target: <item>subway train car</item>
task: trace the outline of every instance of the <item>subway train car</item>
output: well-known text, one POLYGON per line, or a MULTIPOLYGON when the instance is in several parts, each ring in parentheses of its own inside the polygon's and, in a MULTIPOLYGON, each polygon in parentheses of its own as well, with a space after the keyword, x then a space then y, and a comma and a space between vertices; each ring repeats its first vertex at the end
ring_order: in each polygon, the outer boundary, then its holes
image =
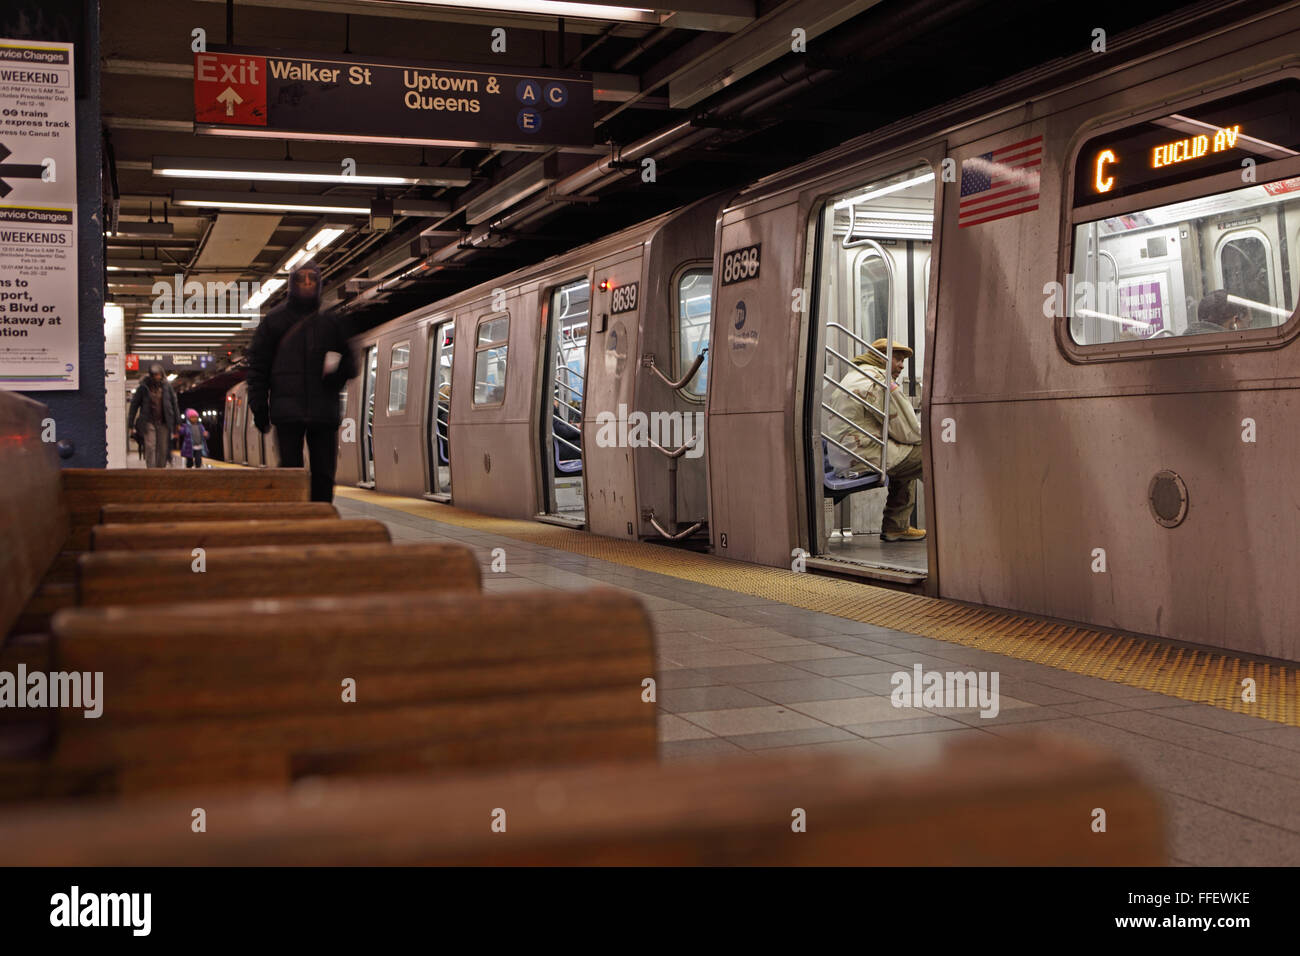
POLYGON ((810 566, 918 582, 932 595, 1291 660, 1300 659, 1300 594, 1290 581, 1300 558, 1300 516, 1293 478, 1300 458, 1300 324, 1295 313, 1300 262, 1300 11, 1294 5, 1149 54, 1134 52, 1142 37, 1111 48, 1112 69, 1087 79, 1070 79, 1091 53, 1036 71, 867 136, 742 191, 719 217, 708 428, 711 533, 717 554, 782 567, 802 548, 810 566), (885 544, 875 535, 882 492, 869 467, 848 478, 828 463, 828 450, 852 433, 832 406, 854 354, 885 334, 917 349, 895 396, 918 403, 924 428, 924 543, 885 544), (833 487, 849 493, 838 506, 827 501, 833 487))
POLYGON ((722 199, 703 201, 385 323, 353 341, 363 370, 341 397, 355 440, 340 443, 338 482, 443 501, 483 513, 552 521, 615 537, 653 539, 705 534, 715 554, 774 567, 794 566, 908 585, 930 595, 1294 661, 1300 659, 1300 596, 1287 579, 1300 558, 1300 516, 1291 478, 1300 459, 1300 319, 1295 315, 1300 268, 1300 5, 1253 16, 1191 40, 1140 30, 1112 42, 1108 53, 1066 58, 860 138, 722 199), (889 401, 912 403, 922 424, 923 482, 910 519, 929 533, 923 541, 883 542, 878 533, 888 482, 860 448, 885 437, 861 428, 843 379, 879 338, 911 349, 889 401), (705 416, 704 441, 684 433, 657 442, 601 441, 602 426, 637 412, 705 416))
POLYGON ((714 196, 382 324, 353 340, 363 372, 347 388, 344 417, 355 421, 355 442, 341 441, 337 480, 394 494, 430 497, 483 513, 543 520, 622 538, 678 538, 701 532, 707 511, 703 424, 715 222, 724 197, 714 196), (645 414, 648 426, 636 432, 637 411, 645 414))
POLYGON ((265 436, 256 429, 247 399, 247 382, 240 382, 227 391, 223 424, 223 447, 226 451, 225 461, 244 465, 274 467, 279 464, 274 428, 265 436))

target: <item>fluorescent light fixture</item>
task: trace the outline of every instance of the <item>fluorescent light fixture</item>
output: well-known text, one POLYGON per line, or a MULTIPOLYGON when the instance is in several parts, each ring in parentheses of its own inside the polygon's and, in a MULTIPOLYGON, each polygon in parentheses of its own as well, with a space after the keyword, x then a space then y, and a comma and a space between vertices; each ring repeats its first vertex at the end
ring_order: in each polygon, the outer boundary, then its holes
POLYGON ((466 223, 477 226, 537 191, 556 182, 559 176, 557 155, 553 154, 542 159, 533 161, 469 201, 466 207, 466 223))
POLYGON ((162 156, 154 156, 152 164, 153 175, 177 178, 249 181, 276 181, 322 183, 345 185, 378 185, 391 186, 418 185, 464 187, 471 182, 471 172, 464 168, 368 164, 356 164, 354 174, 345 174, 340 164, 325 162, 301 162, 293 161, 162 156))
POLYGON ((920 176, 882 187, 870 189, 863 193, 835 202, 833 209, 845 208, 903 190, 910 187, 934 180, 935 174, 931 171, 920 176))
POLYGON ((155 259, 142 259, 122 259, 108 260, 106 267, 108 272, 148 272, 159 273, 176 270, 179 266, 175 263, 168 263, 155 259))
POLYGON ((245 311, 258 309, 273 295, 284 286, 286 279, 273 278, 262 282, 259 291, 248 300, 244 307, 245 311))
POLYGON ((239 312, 210 313, 160 312, 143 312, 138 317, 142 319, 221 319, 242 320, 247 317, 239 312))
MULTIPOLYGON (((172 205, 187 207, 235 209, 265 212, 299 212, 334 213, 346 215, 369 216, 371 211, 370 197, 359 198, 265 193, 246 191, 219 191, 175 190, 172 195, 172 205)), ((395 214, 400 215, 427 216, 443 216, 451 211, 450 202, 435 200, 412 200, 394 199, 395 214)))
POLYGON ((117 229, 113 231, 105 231, 106 236, 115 237, 138 238, 173 238, 175 229, 173 223, 167 222, 151 222, 123 221, 119 220, 117 229))
POLYGON ((288 258, 276 271, 281 272, 289 272, 306 262, 311 260, 315 255, 339 238, 346 230, 342 228, 323 226, 318 229, 305 244, 291 254, 288 258))
POLYGON ((659 16, 655 10, 651 9, 610 5, 567 2, 560 0, 400 0, 408 4, 510 13, 532 14, 550 17, 561 17, 579 20, 608 20, 641 23, 659 23, 659 16))
POLYGON ((1282 317, 1291 317, 1292 311, 1229 294, 1226 300, 1231 303, 1244 306, 1253 310, 1258 310, 1267 312, 1282 317))
POLYGON ((1076 309, 1074 314, 1079 317, 1091 317, 1118 324, 1129 326, 1143 330, 1149 330, 1153 327, 1150 323, 1087 309, 1076 309))

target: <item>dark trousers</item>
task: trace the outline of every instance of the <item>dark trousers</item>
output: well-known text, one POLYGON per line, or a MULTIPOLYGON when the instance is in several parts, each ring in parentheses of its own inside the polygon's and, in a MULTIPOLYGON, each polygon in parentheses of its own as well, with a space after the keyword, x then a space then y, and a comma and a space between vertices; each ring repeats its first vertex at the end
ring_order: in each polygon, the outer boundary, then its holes
POLYGON ((337 457, 337 439, 338 427, 334 425, 295 423, 276 423, 277 442, 281 468, 303 467, 303 442, 305 436, 310 461, 311 483, 311 501, 333 502, 337 457))
POLYGON ((191 457, 186 459, 186 468, 202 468, 202 459, 201 455, 196 453, 191 457))

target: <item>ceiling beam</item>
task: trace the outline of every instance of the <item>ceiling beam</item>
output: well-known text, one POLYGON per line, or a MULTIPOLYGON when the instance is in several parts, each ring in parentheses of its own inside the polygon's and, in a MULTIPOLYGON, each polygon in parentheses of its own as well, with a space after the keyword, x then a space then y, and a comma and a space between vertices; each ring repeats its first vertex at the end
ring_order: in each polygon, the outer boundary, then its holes
POLYGON ((738 33, 716 44, 713 55, 698 62, 672 79, 669 85, 669 105, 676 110, 689 108, 792 51, 792 31, 802 28, 808 42, 875 5, 881 0, 786 0, 788 1, 738 33))

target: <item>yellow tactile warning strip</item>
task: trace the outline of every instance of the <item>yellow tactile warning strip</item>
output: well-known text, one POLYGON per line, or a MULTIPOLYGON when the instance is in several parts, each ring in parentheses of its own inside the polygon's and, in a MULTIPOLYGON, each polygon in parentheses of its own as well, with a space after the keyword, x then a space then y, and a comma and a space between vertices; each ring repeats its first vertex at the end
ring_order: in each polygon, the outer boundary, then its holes
POLYGON ((1300 727, 1300 668, 1117 634, 1076 625, 1057 623, 816 575, 760 566, 651 544, 608 538, 533 521, 485 516, 441 504, 349 488, 337 488, 338 495, 481 532, 499 535, 869 624, 950 642, 1288 725, 1300 727), (1254 701, 1242 700, 1247 678, 1254 680, 1254 701))

